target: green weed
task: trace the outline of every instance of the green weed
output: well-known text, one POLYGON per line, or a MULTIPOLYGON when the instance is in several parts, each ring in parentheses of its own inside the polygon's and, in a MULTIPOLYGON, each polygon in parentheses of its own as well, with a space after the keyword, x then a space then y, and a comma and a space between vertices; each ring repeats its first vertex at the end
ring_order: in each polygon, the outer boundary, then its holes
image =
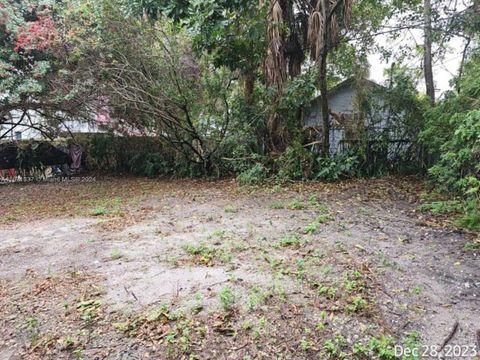
POLYGON ((223 309, 228 312, 232 310, 235 302, 235 297, 230 287, 226 286, 221 290, 219 294, 220 302, 222 306, 223 309))
POLYGON ((298 235, 296 234, 284 234, 280 239, 278 243, 278 246, 281 247, 296 247, 300 245, 300 239, 298 235))

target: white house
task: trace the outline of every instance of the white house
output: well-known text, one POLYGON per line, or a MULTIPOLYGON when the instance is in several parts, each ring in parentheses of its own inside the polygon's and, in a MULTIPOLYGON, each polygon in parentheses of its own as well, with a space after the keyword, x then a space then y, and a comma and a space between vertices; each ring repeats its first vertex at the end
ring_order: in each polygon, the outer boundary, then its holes
MULTIPOLYGON (((393 132, 393 128, 389 122, 390 117, 383 107, 384 101, 382 97, 382 90, 386 90, 386 88, 367 79, 357 79, 351 78, 344 81, 329 91, 329 99, 328 103, 330 111, 330 153, 335 154, 343 151, 349 147, 353 142, 358 140, 359 132, 367 130, 367 131, 379 133, 385 131, 390 134, 390 140, 398 140, 393 132), (360 101, 367 96, 369 97, 370 101, 375 103, 377 111, 375 117, 367 116, 362 113, 360 101)), ((309 127, 318 128, 321 133, 322 123, 321 95, 312 101, 311 106, 311 110, 305 118, 305 125, 309 127)), ((321 136, 318 136, 318 140, 321 140, 321 136)))

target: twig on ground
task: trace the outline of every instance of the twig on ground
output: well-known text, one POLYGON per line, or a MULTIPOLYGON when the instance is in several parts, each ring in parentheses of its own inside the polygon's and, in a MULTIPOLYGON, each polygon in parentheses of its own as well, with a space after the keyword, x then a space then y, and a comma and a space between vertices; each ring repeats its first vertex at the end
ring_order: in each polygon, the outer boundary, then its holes
POLYGON ((449 334, 445 339, 440 347, 439 352, 441 352, 445 347, 452 339, 457 331, 459 326, 459 322, 457 321, 456 321, 453 326, 452 329, 449 334))
POLYGON ((477 349, 479 349, 480 351, 480 329, 476 331, 476 341, 477 349))
POLYGON ((132 295, 136 301, 139 301, 137 297, 134 293, 133 291, 129 290, 128 289, 125 284, 124 287, 124 288, 127 294, 132 295))

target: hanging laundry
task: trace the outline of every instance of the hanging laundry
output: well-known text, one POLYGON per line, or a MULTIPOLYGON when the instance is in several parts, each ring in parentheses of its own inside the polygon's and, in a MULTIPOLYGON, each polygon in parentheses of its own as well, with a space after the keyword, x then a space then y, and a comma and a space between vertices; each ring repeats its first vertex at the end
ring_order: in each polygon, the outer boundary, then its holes
POLYGON ((81 146, 77 144, 73 144, 70 148, 70 156, 72 160, 71 169, 74 170, 78 170, 81 168, 81 164, 82 160, 83 150, 81 146))

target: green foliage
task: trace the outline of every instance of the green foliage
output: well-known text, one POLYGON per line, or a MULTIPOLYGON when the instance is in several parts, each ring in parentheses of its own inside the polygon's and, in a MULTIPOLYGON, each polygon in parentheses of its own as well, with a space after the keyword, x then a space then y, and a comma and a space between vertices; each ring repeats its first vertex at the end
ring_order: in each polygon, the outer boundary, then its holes
POLYGON ((378 355, 378 358, 384 360, 392 360, 397 359, 394 348, 395 344, 394 339, 382 335, 378 338, 371 338, 366 344, 358 343, 354 343, 353 350, 354 354, 358 354, 369 357, 373 354, 378 355))
POLYGON ((260 163, 256 163, 251 167, 249 169, 245 170, 238 175, 237 179, 241 185, 255 185, 265 181, 268 175, 268 172, 264 165, 260 163))
POLYGON ((359 161, 357 156, 349 153, 345 153, 343 154, 339 154, 332 157, 325 157, 321 156, 316 159, 316 169, 318 169, 315 174, 315 178, 318 180, 335 181, 346 178, 355 176, 358 172, 359 161))
POLYGON ((235 296, 232 291, 230 287, 226 286, 225 287, 224 286, 219 294, 220 301, 222 306, 225 311, 231 311, 233 308, 235 301, 235 296))
POLYGON ((480 210, 477 209, 470 212, 468 212, 457 219, 456 218, 455 224, 460 227, 465 228, 469 230, 476 231, 480 231, 480 210))
POLYGON ((429 151, 436 156, 438 161, 429 171, 430 174, 444 192, 455 192, 467 198, 480 198, 480 111, 478 107, 480 103, 480 79, 477 75, 480 71, 480 55, 473 55, 465 69, 464 76, 457 80, 457 86, 460 92, 452 92, 436 107, 430 110, 428 114, 426 127, 422 134, 422 138, 429 151))
POLYGON ((298 235, 296 234, 284 234, 280 239, 278 243, 278 246, 281 247, 298 247, 300 244, 300 239, 298 235))
POLYGON ((160 153, 148 153, 144 154, 138 154, 132 157, 129 161, 129 166, 133 174, 138 175, 150 177, 154 177, 163 174, 168 174, 172 172, 172 163, 166 160, 165 155, 160 153))
POLYGON ((440 183, 445 190, 456 191, 463 194, 468 197, 475 197, 480 198, 480 181, 477 177, 480 173, 480 110, 473 110, 462 113, 453 114, 449 121, 449 125, 453 128, 453 132, 440 147, 440 161, 430 169, 430 173, 438 183, 440 183))
POLYGON ((420 211, 428 211, 435 215, 450 215, 457 216, 454 222, 454 225, 463 228, 474 231, 480 231, 480 211, 479 200, 475 197, 468 197, 458 200, 452 200, 436 201, 429 203, 423 204, 418 207, 420 211))
MULTIPOLYGON (((416 331, 411 331, 413 332, 408 333, 403 340, 403 345, 404 349, 409 349, 410 351, 412 350, 419 349, 421 348, 420 337, 420 333, 416 331)), ((410 355, 404 355, 402 359, 403 360, 418 360, 418 354, 414 354, 410 355)))
POLYGON ((429 211, 434 215, 451 213, 452 212, 461 212, 464 208, 464 202, 457 200, 450 200, 448 201, 436 201, 429 203, 423 204, 418 207, 419 210, 424 212, 429 211))
POLYGON ((275 167, 278 168, 277 177, 281 180, 302 180, 310 178, 312 170, 313 158, 313 154, 302 146, 299 142, 296 142, 286 149, 286 150, 275 162, 275 167))
POLYGON ((104 134, 97 134, 90 136, 82 136, 77 139, 85 150, 87 157, 87 170, 94 171, 126 172, 141 176, 154 177, 160 175, 191 175, 191 170, 190 165, 181 158, 176 157, 172 151, 164 146, 160 140, 156 138, 149 138, 130 136, 118 136, 108 133, 104 134))

